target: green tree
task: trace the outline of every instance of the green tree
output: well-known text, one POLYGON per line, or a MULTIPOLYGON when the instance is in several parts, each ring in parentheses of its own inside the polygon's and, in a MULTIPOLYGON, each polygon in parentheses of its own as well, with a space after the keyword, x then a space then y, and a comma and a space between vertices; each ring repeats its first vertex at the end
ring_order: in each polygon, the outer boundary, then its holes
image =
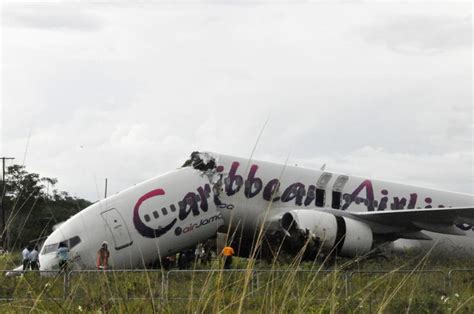
POLYGON ((59 191, 54 188, 58 181, 54 178, 42 177, 39 174, 27 172, 24 166, 18 165, 13 165, 7 168, 6 179, 6 194, 4 202, 4 208, 6 209, 7 227, 8 232, 4 231, 4 234, 7 238, 7 248, 11 250, 23 247, 33 242, 40 243, 42 239, 52 232, 52 227, 58 223, 66 220, 73 215, 91 204, 89 201, 82 199, 70 196, 67 192, 59 191))

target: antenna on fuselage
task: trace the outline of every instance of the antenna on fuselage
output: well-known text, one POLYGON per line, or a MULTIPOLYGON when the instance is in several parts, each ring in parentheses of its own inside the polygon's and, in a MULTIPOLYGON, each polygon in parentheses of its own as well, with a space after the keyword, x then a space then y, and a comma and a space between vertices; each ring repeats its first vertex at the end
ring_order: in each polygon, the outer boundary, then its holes
POLYGON ((323 171, 324 171, 326 167, 326 163, 325 163, 321 166, 320 170, 323 171))

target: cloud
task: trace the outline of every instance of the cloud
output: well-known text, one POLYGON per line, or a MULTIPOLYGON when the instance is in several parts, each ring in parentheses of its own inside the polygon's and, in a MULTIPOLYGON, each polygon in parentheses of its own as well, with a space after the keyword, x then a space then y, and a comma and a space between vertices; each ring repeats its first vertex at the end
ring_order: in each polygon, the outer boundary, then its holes
POLYGON ((30 28, 34 29, 57 30, 94 31, 98 31, 103 27, 103 23, 97 16, 81 7, 62 5, 9 5, 2 8, 2 25, 8 27, 30 28))
MULTIPOLYGON (((269 122, 257 146, 255 159, 284 162, 287 155, 305 160, 321 160, 311 168, 319 168, 325 161, 331 170, 410 182, 426 177, 434 185, 463 192, 472 186, 471 164, 465 162, 463 151, 472 147, 472 94, 471 55, 467 53, 423 55, 418 58, 384 49, 374 49, 374 44, 354 34, 366 20, 380 21, 370 25, 369 30, 378 33, 384 24, 374 7, 315 5, 278 5, 238 6, 169 4, 153 6, 108 7, 102 11, 91 5, 66 6, 6 7, 12 27, 3 29, 2 111, 4 155, 23 157, 28 134, 32 129, 26 161, 30 171, 58 178, 62 189, 92 200, 103 194, 96 191, 105 177, 109 177, 109 192, 112 193, 180 166, 192 150, 206 150, 244 157, 248 157, 268 116, 269 122), (17 15, 35 19, 35 12, 52 18, 66 16, 80 21, 48 24, 56 31, 41 31, 46 25, 34 27, 31 21, 24 23, 17 15), (434 170, 451 168, 440 176, 430 176, 434 170), (425 163, 432 172, 423 169, 425 163)), ((396 21, 400 16, 400 9, 384 13, 396 21)), ((403 6, 405 14, 412 8, 403 6)))
POLYGON ((465 48, 471 48, 472 44, 472 16, 468 15, 463 18, 448 16, 401 15, 396 15, 382 22, 375 22, 371 25, 363 28, 364 37, 368 41, 383 45, 396 52, 404 54, 420 54, 425 55, 441 53, 452 49, 465 48))

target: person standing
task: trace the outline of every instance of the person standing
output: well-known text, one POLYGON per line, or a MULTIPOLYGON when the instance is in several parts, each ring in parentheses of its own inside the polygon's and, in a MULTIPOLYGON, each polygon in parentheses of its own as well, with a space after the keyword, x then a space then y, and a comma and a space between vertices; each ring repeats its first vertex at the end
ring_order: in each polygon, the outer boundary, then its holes
POLYGON ((195 253, 196 258, 196 262, 199 260, 202 266, 204 264, 203 259, 204 261, 204 253, 205 253, 203 244, 201 243, 199 243, 196 248, 195 253))
POLYGON ((230 269, 232 264, 232 256, 234 255, 234 251, 232 247, 231 246, 227 246, 223 248, 222 253, 224 257, 225 261, 224 264, 224 269, 230 269))
POLYGON ((104 241, 101 246, 101 247, 97 252, 97 266, 98 270, 106 270, 108 267, 108 260, 110 256, 110 253, 108 249, 108 243, 105 241, 104 241))
POLYGON ((61 271, 66 270, 67 270, 67 265, 69 257, 69 249, 65 243, 64 242, 60 242, 58 246, 58 247, 56 255, 58 259, 59 267, 61 271))
POLYGON ((33 249, 31 251, 29 255, 30 263, 30 269, 33 270, 39 270, 39 257, 38 259, 39 253, 37 249, 37 246, 35 245, 33 249))
POLYGON ((187 260, 186 251, 182 251, 179 253, 178 260, 178 266, 179 270, 183 270, 186 269, 187 265, 187 260))
POLYGON ((30 248, 28 245, 27 248, 26 246, 22 252, 22 257, 23 271, 27 270, 29 268, 30 260, 30 248))

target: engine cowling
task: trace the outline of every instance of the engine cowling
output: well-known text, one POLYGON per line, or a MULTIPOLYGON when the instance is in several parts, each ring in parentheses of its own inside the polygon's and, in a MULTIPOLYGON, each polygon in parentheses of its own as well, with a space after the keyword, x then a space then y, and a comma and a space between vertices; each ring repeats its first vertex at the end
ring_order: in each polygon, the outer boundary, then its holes
POLYGON ((369 252, 373 244, 373 234, 371 228, 365 223, 345 217, 341 217, 328 213, 312 210, 293 210, 286 213, 282 216, 281 223, 282 228, 286 231, 289 236, 295 239, 303 239, 308 240, 308 236, 312 242, 322 246, 322 250, 328 252, 335 251, 340 255, 350 257, 359 256, 369 252))

